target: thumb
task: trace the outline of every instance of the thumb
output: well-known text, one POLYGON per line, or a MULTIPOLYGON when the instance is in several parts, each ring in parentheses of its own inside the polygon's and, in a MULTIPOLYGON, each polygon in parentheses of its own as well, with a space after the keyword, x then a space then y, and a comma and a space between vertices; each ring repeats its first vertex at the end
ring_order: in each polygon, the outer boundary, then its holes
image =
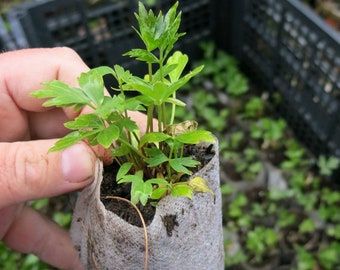
POLYGON ((41 140, 39 141, 18 142, 10 143, 0 143, 0 208, 25 201, 58 195, 82 188, 93 181, 95 163, 97 159, 95 154, 86 143, 80 142, 62 151, 50 153, 47 152, 54 144, 56 140, 41 140))

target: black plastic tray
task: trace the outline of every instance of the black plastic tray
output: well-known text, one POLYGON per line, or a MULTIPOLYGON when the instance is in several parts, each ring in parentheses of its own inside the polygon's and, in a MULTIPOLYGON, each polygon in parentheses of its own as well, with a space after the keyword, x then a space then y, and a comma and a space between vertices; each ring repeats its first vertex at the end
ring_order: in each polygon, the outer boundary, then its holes
MULTIPOLYGON (((39 47, 68 46, 76 50, 90 67, 119 63, 127 67, 134 69, 132 61, 121 55, 135 46, 138 38, 131 26, 135 21, 133 12, 138 8, 137 1, 122 0, 110 1, 100 1, 98 5, 88 5, 85 0, 45 0, 21 5, 11 10, 8 16, 10 24, 20 24, 17 35, 26 40, 21 47, 39 47)), ((213 1, 205 0, 192 1, 184 0, 179 4, 182 11, 183 31, 187 33, 185 41, 179 43, 182 50, 194 57, 199 55, 198 42, 211 37, 212 11, 213 1)), ((167 10, 175 1, 156 1, 155 10, 167 10)))
POLYGON ((232 53, 240 60, 245 71, 258 88, 276 93, 281 93, 283 101, 277 110, 288 121, 298 137, 316 154, 327 153, 340 156, 340 34, 331 28, 311 10, 301 2, 296 0, 248 0, 236 1, 225 5, 225 9, 230 17, 228 27, 223 36, 219 38, 219 44, 232 53), (231 42, 225 43, 228 38, 231 42))

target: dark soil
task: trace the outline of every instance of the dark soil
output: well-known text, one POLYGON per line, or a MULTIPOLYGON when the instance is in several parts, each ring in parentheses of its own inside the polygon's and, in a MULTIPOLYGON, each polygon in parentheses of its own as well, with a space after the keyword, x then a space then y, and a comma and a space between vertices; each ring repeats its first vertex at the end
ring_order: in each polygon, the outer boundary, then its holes
MULTIPOLYGON (((107 210, 111 211, 129 223, 142 228, 142 222, 135 208, 130 204, 122 200, 111 198, 107 198, 105 197, 114 196, 124 198, 130 200, 130 184, 116 184, 116 175, 119 168, 118 163, 114 163, 109 166, 104 167, 104 174, 103 181, 101 185, 101 199, 107 210)), ((213 150, 213 143, 207 147, 203 145, 191 145, 186 147, 184 156, 190 156, 202 163, 191 171, 194 173, 197 172, 205 166, 212 158, 216 154, 213 150)), ((155 214, 156 208, 149 202, 144 206, 140 204, 137 205, 142 215, 147 226, 151 224, 155 214)), ((171 236, 173 228, 178 225, 176 218, 176 216, 170 215, 165 215, 162 220, 169 236, 171 236)), ((186 181, 188 179, 183 178, 182 181, 186 181)))

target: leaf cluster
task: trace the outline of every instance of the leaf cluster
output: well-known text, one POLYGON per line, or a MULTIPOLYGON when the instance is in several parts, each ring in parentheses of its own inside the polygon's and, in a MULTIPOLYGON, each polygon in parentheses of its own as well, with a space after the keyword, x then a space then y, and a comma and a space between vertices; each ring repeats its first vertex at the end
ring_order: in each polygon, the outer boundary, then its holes
POLYGON ((182 123, 174 123, 174 118, 176 106, 185 106, 184 102, 176 98, 176 92, 201 71, 204 66, 199 66, 192 71, 185 73, 188 56, 179 51, 171 52, 175 43, 184 33, 178 33, 182 14, 176 12, 178 4, 176 2, 164 16, 161 12, 156 16, 152 10, 147 11, 142 3, 139 3, 139 13, 135 14, 140 29, 134 28, 146 47, 129 50, 125 55, 145 63, 148 68, 148 73, 143 78, 134 75, 119 64, 112 67, 102 66, 81 74, 78 80, 79 87, 72 87, 60 81, 55 80, 44 84, 44 88, 34 92, 32 95, 38 98, 46 98, 44 106, 68 107, 72 106, 75 111, 79 111, 86 106, 91 108, 93 112, 86 114, 81 114, 73 120, 64 124, 71 132, 55 144, 51 151, 58 151, 66 148, 82 140, 87 140, 90 145, 101 145, 106 148, 110 148, 114 158, 121 166, 117 178, 118 183, 131 183, 131 202, 145 205, 149 199, 159 199, 168 194, 191 197, 193 192, 210 192, 209 188, 199 181, 187 182, 182 182, 183 175, 192 175, 192 169, 200 163, 191 157, 185 155, 185 146, 191 144, 197 144, 202 141, 215 142, 209 131, 195 129, 198 124, 193 121, 186 121, 182 123), (117 81, 117 88, 112 89, 115 93, 112 97, 105 95, 103 76, 112 75, 117 81), (135 121, 129 117, 131 111, 145 111, 146 130, 140 130, 135 121), (133 98, 126 92, 130 91, 138 92, 133 98), (166 113, 168 106, 172 107, 170 115, 166 113), (154 126, 154 115, 157 119, 157 127, 154 126))

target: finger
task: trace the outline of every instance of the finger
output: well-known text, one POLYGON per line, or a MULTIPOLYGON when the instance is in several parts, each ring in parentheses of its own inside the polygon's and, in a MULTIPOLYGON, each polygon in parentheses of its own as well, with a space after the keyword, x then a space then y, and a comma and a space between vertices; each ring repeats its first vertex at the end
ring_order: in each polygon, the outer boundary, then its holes
POLYGON ((30 200, 54 196, 82 188, 87 185, 93 180, 95 163, 97 159, 96 155, 86 143, 80 142, 62 151, 47 153, 56 140, 42 140, 40 141, 19 142, 11 143, 0 143, 0 184, 1 188, 0 205, 0 209, 7 206, 30 200))
POLYGON ((17 251, 24 253, 32 253, 38 256, 42 260, 49 264, 62 269, 82 269, 77 252, 73 246, 73 244, 67 231, 63 229, 53 222, 27 206, 25 206, 13 222, 3 239, 6 245, 17 251))
MULTIPOLYGON (((29 95, 33 91, 42 88, 42 82, 50 81, 56 79, 60 80, 75 87, 77 86, 77 78, 81 73, 89 69, 77 54, 73 50, 66 48, 54 48, 52 49, 31 49, 21 50, 0 54, 0 132, 0 141, 6 141, 27 140, 31 139, 30 133, 37 137, 42 136, 43 139, 48 135, 56 133, 63 133, 65 128, 58 122, 53 125, 46 126, 45 124, 34 120, 37 116, 31 120, 34 123, 30 126, 30 112, 45 112, 56 109, 52 108, 46 108, 42 106, 44 100, 35 98, 29 95), (17 73, 20 69, 20 74, 17 73)), ((67 119, 73 119, 76 115, 71 107, 64 110, 58 109, 59 115, 67 119)))
MULTIPOLYGON (((42 88, 42 82, 47 82, 53 80, 59 80, 74 87, 78 86, 77 79, 81 73, 90 70, 87 66, 76 52, 69 48, 63 47, 58 48, 50 48, 28 49, 21 50, 0 54, 0 130, 6 130, 6 132, 0 132, 0 141, 5 141, 28 140, 36 138, 49 138, 56 137, 56 134, 65 133, 65 127, 59 122, 54 120, 52 121, 42 123, 40 118, 51 119, 58 113, 59 119, 64 119, 64 122, 74 118, 82 112, 80 111, 74 113, 73 108, 67 108, 59 109, 42 107, 42 105, 45 100, 32 97, 30 93, 38 89, 42 88), (49 112, 50 110, 54 111, 42 116, 33 112, 49 112), (18 70, 20 70, 20 76, 18 76, 18 70)), ((108 95, 108 91, 104 92, 108 95)))
POLYGON ((1 92, 7 92, 19 108, 28 111, 39 112, 47 110, 42 106, 43 100, 29 96, 32 91, 42 88, 41 83, 57 79, 77 88, 77 78, 81 73, 90 70, 87 66, 76 52, 71 49, 64 47, 59 48, 29 49, 21 50, 0 54, 0 83, 0 89, 5 89, 1 92), (20 76, 18 76, 18 70, 20 70, 20 76))

